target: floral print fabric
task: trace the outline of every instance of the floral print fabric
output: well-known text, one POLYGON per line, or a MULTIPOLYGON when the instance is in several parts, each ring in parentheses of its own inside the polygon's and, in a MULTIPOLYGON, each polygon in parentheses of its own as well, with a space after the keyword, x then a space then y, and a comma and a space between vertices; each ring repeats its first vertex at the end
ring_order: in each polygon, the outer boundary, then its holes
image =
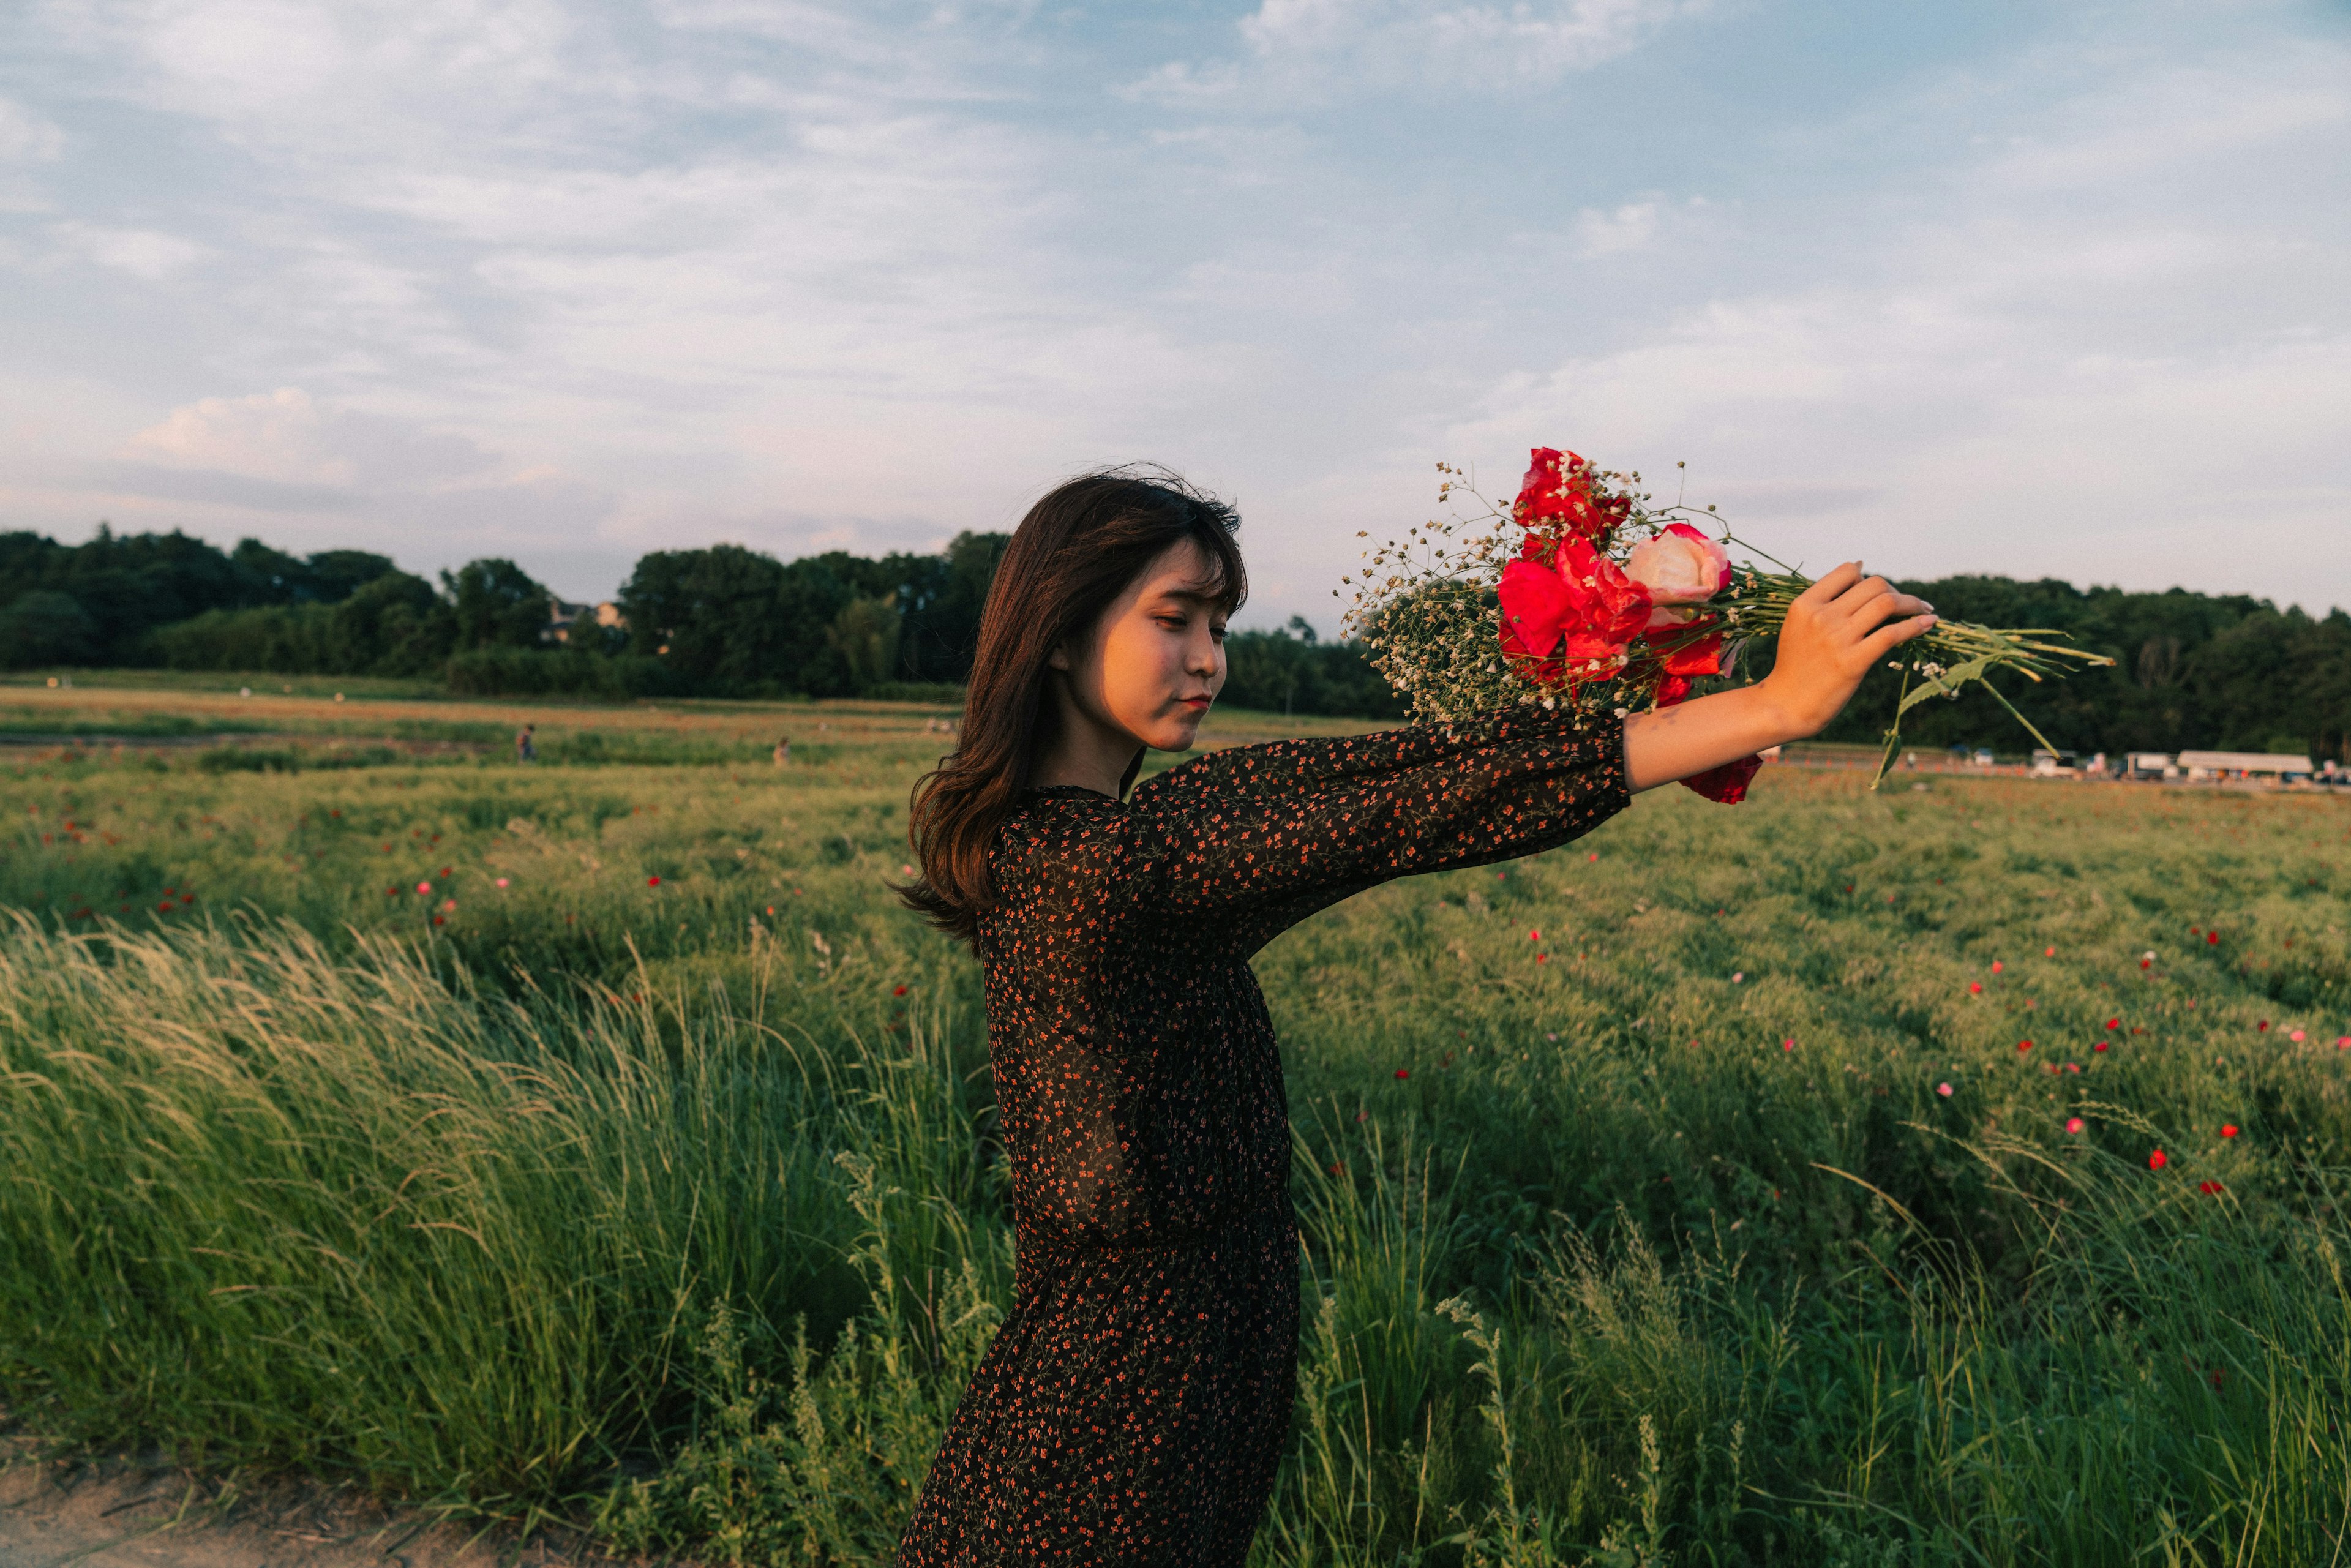
POLYGON ((1211 754, 1141 784, 1125 803, 1072 786, 1030 791, 1002 829, 990 856, 998 898, 979 926, 992 1064, 1012 1183, 1018 1258, 1015 1303, 961 1402, 900 1548, 902 1568, 982 1568, 1074 1563, 1226 1568, 1244 1561, 1290 1423, 1299 1305, 1298 1248, 1287 1183, 1290 1147, 1278 1043, 1249 957, 1285 928, 1353 893, 1401 875, 1490 863, 1568 842, 1626 804, 1620 724, 1528 709, 1451 725, 1248 747, 1211 754))

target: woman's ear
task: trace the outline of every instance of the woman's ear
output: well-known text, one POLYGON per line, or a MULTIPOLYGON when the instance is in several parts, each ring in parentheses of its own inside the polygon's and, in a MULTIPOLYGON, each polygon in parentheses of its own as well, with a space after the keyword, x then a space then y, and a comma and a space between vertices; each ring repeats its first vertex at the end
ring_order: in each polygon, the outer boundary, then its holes
POLYGON ((1071 671, 1071 664, 1066 645, 1058 645, 1049 654, 1047 664, 1049 668, 1065 673, 1071 671))

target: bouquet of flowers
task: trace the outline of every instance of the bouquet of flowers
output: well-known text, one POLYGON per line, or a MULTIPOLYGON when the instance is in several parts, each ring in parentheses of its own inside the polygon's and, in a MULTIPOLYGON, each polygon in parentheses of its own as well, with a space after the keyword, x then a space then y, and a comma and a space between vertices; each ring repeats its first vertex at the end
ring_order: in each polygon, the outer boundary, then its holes
MULTIPOLYGON (((1600 471, 1574 453, 1538 447, 1517 498, 1505 512, 1445 464, 1438 499, 1454 503, 1453 517, 1408 529, 1406 537, 1364 552, 1364 565, 1342 581, 1355 591, 1346 629, 1371 647, 1374 664, 1420 720, 1445 720, 1506 705, 1564 703, 1623 715, 1681 703, 1702 679, 1730 677, 1747 643, 1774 636, 1810 580, 1722 530, 1717 538, 1698 524, 1718 521, 1714 507, 1652 507, 1637 476, 1600 471), (1732 548, 1768 563, 1732 562, 1732 548), (1483 509, 1463 510, 1464 497, 1483 509)), ((2038 681, 2109 660, 2048 640, 2063 633, 1943 622, 1902 648, 1902 685, 1874 790, 1897 755, 1902 717, 1919 703, 1979 683, 2046 747, 2050 744, 1990 682, 1995 670, 2038 681)), ((1683 781, 1709 799, 1736 803, 1761 762, 1753 757, 1683 781)))

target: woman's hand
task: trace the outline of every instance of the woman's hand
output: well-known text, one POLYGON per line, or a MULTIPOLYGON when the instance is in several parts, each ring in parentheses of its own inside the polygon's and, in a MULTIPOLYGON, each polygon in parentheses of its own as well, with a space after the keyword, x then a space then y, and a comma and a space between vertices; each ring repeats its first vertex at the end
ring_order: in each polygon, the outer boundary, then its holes
POLYGON ((1896 647, 1932 628, 1938 620, 1928 602, 1896 591, 1881 577, 1863 577, 1860 563, 1848 561, 1816 581, 1792 603, 1778 638, 1774 668, 1760 687, 1782 716, 1786 740, 1809 737, 1826 727, 1849 701, 1864 676, 1896 647))
POLYGON ((1817 734, 1842 710, 1868 670, 1899 644, 1931 628, 1938 620, 1926 601, 1896 591, 1881 578, 1862 578, 1859 563, 1846 563, 1816 582, 1792 602, 1778 641, 1774 672, 1756 686, 1733 688, 1672 706, 1632 715, 1624 723, 1628 788, 1636 792, 1703 772, 1775 746, 1817 734))

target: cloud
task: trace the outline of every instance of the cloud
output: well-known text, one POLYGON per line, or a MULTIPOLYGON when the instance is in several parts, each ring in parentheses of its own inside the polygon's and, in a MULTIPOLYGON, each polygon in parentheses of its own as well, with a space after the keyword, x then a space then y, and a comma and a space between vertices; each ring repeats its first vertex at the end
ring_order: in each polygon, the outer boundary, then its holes
POLYGON ((1677 206, 1655 195, 1606 209, 1587 207, 1579 211, 1574 221, 1575 254, 1580 259, 1592 260, 1650 250, 1663 238, 1687 244, 1697 243, 1692 223, 1704 215, 1708 204, 1703 198, 1693 197, 1677 206))
POLYGON ((1521 0, 1507 5, 1432 5, 1424 0, 1264 0, 1259 11, 1241 24, 1242 36, 1261 57, 1301 57, 1365 62, 1381 70, 1431 71, 1539 85, 1628 53, 1667 26, 1707 9, 1704 0, 1521 0))
POLYGON ((110 227, 69 222, 52 225, 51 234, 65 246, 97 264, 149 282, 162 281, 215 254, 209 246, 172 235, 153 230, 110 227))
POLYGON ((57 159, 64 147, 65 138, 59 127, 32 110, 5 99, 0 99, 0 164, 44 162, 57 159))
POLYGON ((465 437, 427 433, 404 421, 329 407, 298 388, 284 387, 273 392, 236 398, 211 397, 175 408, 161 422, 131 436, 124 456, 168 472, 211 474, 327 496, 428 489, 449 481, 480 475, 496 465, 496 458, 465 437))

